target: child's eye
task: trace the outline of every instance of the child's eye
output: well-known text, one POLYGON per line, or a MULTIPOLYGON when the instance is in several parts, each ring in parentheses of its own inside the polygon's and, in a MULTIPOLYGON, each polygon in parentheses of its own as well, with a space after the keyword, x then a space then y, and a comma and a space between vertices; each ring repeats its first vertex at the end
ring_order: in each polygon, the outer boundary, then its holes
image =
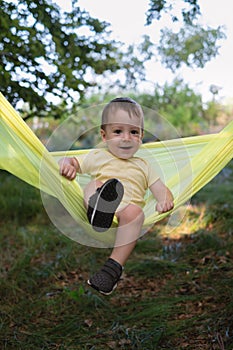
POLYGON ((139 135, 139 131, 137 130, 131 130, 131 134, 135 135, 139 135))
POLYGON ((114 129, 114 133, 119 135, 122 131, 120 129, 116 129, 115 131, 114 129))

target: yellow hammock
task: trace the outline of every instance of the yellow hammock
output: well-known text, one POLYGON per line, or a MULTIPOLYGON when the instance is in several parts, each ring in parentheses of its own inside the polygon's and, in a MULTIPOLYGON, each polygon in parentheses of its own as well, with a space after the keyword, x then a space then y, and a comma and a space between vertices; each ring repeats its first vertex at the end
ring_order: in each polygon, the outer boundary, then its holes
MULTIPOLYGON (((85 175, 77 175, 77 181, 71 182, 59 175, 58 159, 63 156, 74 156, 91 150, 83 150, 60 152, 49 152, 0 92, 0 168, 9 172, 26 182, 38 188, 44 193, 57 200, 61 203, 74 222, 78 222, 86 233, 75 232, 75 224, 70 225, 70 232, 63 232, 73 239, 83 244, 98 246, 113 246, 115 238, 115 228, 104 233, 96 233, 87 222, 86 213, 83 203, 83 194, 82 185, 89 181, 85 175)), ((185 203, 198 191, 220 172, 223 167, 233 158, 233 120, 218 134, 190 137, 159 142, 148 143, 141 146, 138 155, 151 161, 160 172, 162 179, 172 191, 175 199, 175 206, 173 211, 185 203)), ((144 229, 165 217, 168 213, 158 214, 155 210, 155 200, 147 192, 146 196, 144 229)), ((117 226, 116 220, 114 220, 113 227, 117 226)))

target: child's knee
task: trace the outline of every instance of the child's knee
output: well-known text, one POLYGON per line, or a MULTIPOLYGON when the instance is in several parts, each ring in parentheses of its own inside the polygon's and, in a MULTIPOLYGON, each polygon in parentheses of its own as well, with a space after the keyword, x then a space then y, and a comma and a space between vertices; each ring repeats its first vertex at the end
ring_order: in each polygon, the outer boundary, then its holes
POLYGON ((137 223, 138 225, 142 225, 144 221, 144 214, 143 210, 139 207, 135 205, 131 204, 128 205, 128 206, 119 212, 118 211, 117 216, 119 223, 120 224, 137 223))

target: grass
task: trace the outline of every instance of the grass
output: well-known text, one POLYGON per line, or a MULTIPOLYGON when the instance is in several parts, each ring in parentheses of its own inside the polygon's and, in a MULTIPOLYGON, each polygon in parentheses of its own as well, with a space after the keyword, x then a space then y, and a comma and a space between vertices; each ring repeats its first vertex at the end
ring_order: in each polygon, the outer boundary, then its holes
POLYGON ((77 244, 58 232, 49 220, 42 205, 39 191, 4 172, 0 172, 0 253, 1 257, 0 274, 0 349, 12 350, 64 349, 69 350, 143 349, 147 350, 154 349, 208 349, 233 350, 233 256, 233 221, 232 217, 233 207, 233 164, 230 164, 221 174, 195 196, 186 211, 184 218, 178 227, 169 227, 166 220, 155 226, 150 233, 141 239, 126 266, 123 278, 115 292, 110 297, 104 297, 96 293, 87 286, 86 281, 90 274, 98 268, 109 254, 109 250, 91 248, 77 244))

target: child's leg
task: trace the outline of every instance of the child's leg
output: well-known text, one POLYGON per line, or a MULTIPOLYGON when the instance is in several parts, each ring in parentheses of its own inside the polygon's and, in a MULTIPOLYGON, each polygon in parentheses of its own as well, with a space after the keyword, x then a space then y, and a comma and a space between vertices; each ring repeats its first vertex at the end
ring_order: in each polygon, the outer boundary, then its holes
POLYGON ((141 208, 140 208, 135 205, 130 204, 123 210, 116 214, 118 218, 118 228, 117 230, 115 246, 110 257, 106 262, 102 268, 88 280, 88 284, 90 285, 101 293, 109 295, 115 288, 121 276, 122 272, 122 265, 124 265, 133 250, 140 235, 142 226, 144 219, 144 214, 141 208))
POLYGON ((129 257, 135 246, 138 238, 139 238, 144 220, 144 214, 141 208, 133 204, 129 204, 128 206, 118 213, 116 213, 118 220, 118 228, 116 237, 115 246, 112 252, 110 257, 116 261, 121 265, 124 265, 129 257))

